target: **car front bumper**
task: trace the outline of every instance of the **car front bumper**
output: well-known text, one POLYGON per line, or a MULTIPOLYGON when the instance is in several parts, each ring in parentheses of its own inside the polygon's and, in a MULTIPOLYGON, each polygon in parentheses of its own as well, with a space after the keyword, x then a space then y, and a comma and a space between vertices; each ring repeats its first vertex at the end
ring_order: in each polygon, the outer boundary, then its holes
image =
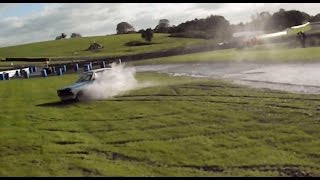
POLYGON ((61 89, 57 91, 57 93, 61 101, 63 101, 72 100, 76 98, 76 95, 71 91, 72 90, 68 88, 66 89, 61 89))

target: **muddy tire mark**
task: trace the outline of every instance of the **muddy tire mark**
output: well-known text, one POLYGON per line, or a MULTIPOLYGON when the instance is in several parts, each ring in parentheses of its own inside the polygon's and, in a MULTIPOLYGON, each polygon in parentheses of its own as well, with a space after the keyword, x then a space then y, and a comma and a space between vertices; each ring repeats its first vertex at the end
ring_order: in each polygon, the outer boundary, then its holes
POLYGON ((170 112, 172 113, 167 113, 155 115, 138 116, 135 116, 122 119, 109 119, 103 120, 106 122, 121 121, 127 121, 138 120, 152 118, 162 117, 167 116, 176 115, 179 113, 174 112, 170 112))
MULTIPOLYGON (((287 97, 267 96, 255 96, 243 95, 239 96, 237 95, 233 95, 225 94, 227 95, 215 94, 207 94, 203 95, 189 94, 181 94, 178 96, 185 97, 211 97, 209 96, 215 97, 219 97, 226 98, 224 97, 236 98, 234 97, 241 98, 248 98, 267 99, 274 99, 289 100, 293 100, 302 101, 300 100, 307 101, 316 101, 320 102, 320 99, 304 98, 287 97)), ((132 95, 122 96, 113 100, 118 100, 132 98, 139 98, 162 97, 176 97, 176 96, 169 94, 153 94, 151 95, 132 95)))
POLYGON ((56 141, 53 143, 61 145, 68 145, 79 144, 83 144, 83 142, 77 141, 56 141))
POLYGON ((279 176, 301 177, 309 177, 314 176, 314 174, 301 169, 309 168, 318 169, 320 168, 318 167, 309 166, 301 165, 292 165, 289 164, 285 165, 260 165, 242 166, 237 166, 229 167, 234 169, 235 168, 247 170, 255 171, 277 171, 279 174, 279 176))
POLYGON ((92 176, 102 176, 102 174, 96 169, 90 169, 78 166, 73 165, 69 167, 68 170, 80 170, 82 172, 83 176, 87 176, 85 177, 92 176))
POLYGON ((278 172, 279 176, 300 177, 309 177, 318 176, 313 173, 306 171, 305 168, 316 169, 320 169, 319 167, 310 166, 298 165, 253 165, 235 166, 231 166, 221 167, 216 165, 210 166, 206 166, 186 165, 181 166, 177 165, 172 165, 175 167, 180 167, 197 169, 199 170, 213 172, 224 172, 229 170, 230 171, 238 169, 250 171, 259 171, 263 172, 274 171, 278 172))
POLYGON ((86 151, 69 151, 71 152, 66 152, 66 154, 76 154, 83 155, 87 155, 90 153, 86 151))
POLYGON ((112 132, 126 131, 135 130, 139 130, 143 131, 152 130, 162 129, 169 128, 185 126, 188 126, 196 124, 199 125, 205 125, 212 124, 212 122, 206 123, 187 122, 180 122, 180 124, 166 125, 155 125, 147 127, 137 127, 134 129, 106 129, 108 130, 103 129, 91 131, 89 131, 90 133, 101 132, 107 133, 112 132))
POLYGON ((203 171, 218 172, 224 172, 224 168, 217 166, 203 166, 187 165, 183 165, 181 166, 174 166, 172 167, 186 168, 190 168, 199 170, 203 171))
POLYGON ((117 152, 108 151, 104 151, 93 149, 93 151, 99 155, 103 155, 106 159, 115 161, 118 160, 133 162, 138 163, 143 163, 155 167, 180 168, 195 169, 200 171, 204 171, 217 173, 224 173, 227 171, 239 169, 243 170, 252 171, 262 171, 260 172, 274 171, 278 172, 279 176, 300 177, 307 177, 318 176, 311 172, 306 171, 305 168, 314 169, 320 169, 319 167, 310 166, 302 165, 255 165, 233 166, 225 166, 225 167, 214 165, 209 166, 189 165, 181 165, 167 164, 158 162, 145 158, 139 158, 127 155, 117 152))
MULTIPOLYGON (((212 101, 195 100, 177 99, 179 98, 175 99, 165 99, 166 102, 189 102, 206 103, 212 103, 229 104, 234 104, 238 105, 240 104, 244 105, 245 104, 250 104, 247 102, 239 102, 229 101, 231 102, 223 101, 217 101, 211 100, 212 101)), ((119 100, 112 100, 115 101, 122 101, 129 102, 127 101, 138 102, 157 102, 164 101, 164 99, 129 99, 123 100, 117 99, 119 100)), ((178 96, 171 96, 174 97, 180 97, 178 96)))
MULTIPOLYGON (((146 141, 171 141, 183 139, 194 137, 202 137, 200 136, 208 137, 216 135, 223 135, 233 133, 235 133, 235 130, 225 130, 223 131, 219 131, 208 133, 196 134, 184 136, 172 137, 165 138, 151 139, 153 138, 147 139, 142 139, 128 140, 114 141, 106 142, 103 144, 120 145, 121 145, 129 143, 134 143, 146 141)), ((250 131, 251 130, 246 130, 246 132, 250 131)))
POLYGON ((153 161, 152 161, 148 159, 144 159, 131 156, 126 155, 122 153, 109 151, 103 151, 95 149, 92 150, 92 151, 99 155, 101 155, 105 157, 106 159, 114 161, 120 160, 125 161, 133 162, 138 163, 143 163, 152 166, 160 167, 162 165, 157 162, 153 161))
POLYGON ((307 108, 298 107, 285 105, 276 104, 267 104, 265 105, 275 107, 288 109, 303 110, 310 110, 307 108))
POLYGON ((56 129, 51 128, 49 129, 40 129, 38 130, 46 131, 61 132, 78 133, 81 133, 81 131, 74 130, 70 130, 56 129))

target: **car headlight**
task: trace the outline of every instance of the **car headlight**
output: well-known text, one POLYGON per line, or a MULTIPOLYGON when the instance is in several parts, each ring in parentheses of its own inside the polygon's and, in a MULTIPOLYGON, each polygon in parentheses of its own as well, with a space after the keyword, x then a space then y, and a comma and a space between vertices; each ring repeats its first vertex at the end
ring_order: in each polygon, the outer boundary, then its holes
POLYGON ((65 88, 67 89, 59 90, 58 91, 57 90, 58 96, 66 96, 73 95, 73 94, 70 88, 65 88))

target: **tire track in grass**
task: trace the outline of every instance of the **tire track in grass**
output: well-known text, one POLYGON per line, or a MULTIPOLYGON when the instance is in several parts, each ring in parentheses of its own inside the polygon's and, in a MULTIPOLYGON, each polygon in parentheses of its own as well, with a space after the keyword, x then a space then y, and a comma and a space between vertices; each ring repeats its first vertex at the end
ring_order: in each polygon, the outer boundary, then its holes
POLYGON ((300 165, 286 164, 284 165, 252 165, 234 166, 230 166, 222 167, 214 165, 215 166, 197 166, 193 165, 173 166, 176 167, 181 167, 194 168, 200 170, 214 172, 223 172, 241 169, 241 170, 267 172, 278 172, 279 176, 300 177, 309 177, 318 176, 312 172, 309 172, 305 169, 314 169, 319 170, 320 168, 318 167, 311 166, 305 165, 300 165))
POLYGON ((86 168, 76 165, 73 165, 69 166, 68 170, 72 171, 76 170, 77 171, 81 171, 83 175, 87 177, 87 176, 91 177, 89 176, 102 176, 102 174, 96 169, 90 169, 86 168))
MULTIPOLYGON (((37 130, 39 130, 43 131, 58 132, 78 133, 86 133, 105 132, 115 132, 120 131, 133 130, 131 129, 105 129, 95 130, 89 131, 91 130, 86 131, 70 130, 66 129, 50 128, 41 128, 37 130)), ((175 115, 179 114, 177 113, 167 113, 165 114, 153 116, 141 116, 124 119, 110 120, 113 121, 129 121, 141 119, 145 119, 161 117, 175 115)), ((139 130, 158 129, 165 128, 180 126, 181 126, 181 124, 175 124, 177 125, 167 126, 157 126, 153 127, 137 128, 139 130)), ((108 120, 98 120, 100 121, 107 122, 111 122, 108 120)), ((193 123, 186 123, 182 124, 182 125, 187 124, 193 124, 196 122, 191 122, 193 123)))
POLYGON ((85 132, 74 130, 69 130, 63 129, 49 128, 45 129, 47 128, 42 128, 38 130, 45 131, 59 132, 63 132, 76 133, 83 133, 85 132))
POLYGON ((179 94, 181 95, 160 94, 155 94, 153 95, 127 95, 116 98, 119 99, 123 99, 132 98, 132 97, 136 98, 140 97, 141 98, 160 97, 212 97, 218 97, 229 98, 227 97, 234 98, 234 97, 241 98, 248 98, 267 99, 271 99, 269 98, 285 100, 309 101, 319 101, 320 103, 320 99, 304 98, 285 97, 276 97, 269 96, 271 97, 261 96, 257 96, 241 95, 243 96, 235 95, 227 95, 213 94, 195 95, 194 94, 188 95, 179 94))
POLYGON ((53 143, 61 145, 71 145, 78 144, 82 144, 85 142, 77 141, 56 141, 53 143))
POLYGON ((317 175, 312 172, 307 171, 306 169, 320 170, 320 167, 318 167, 307 165, 297 165, 293 164, 275 165, 253 165, 231 166, 223 166, 213 165, 209 166, 189 165, 171 165, 155 161, 145 158, 140 158, 126 155, 122 153, 110 151, 105 151, 94 149, 91 150, 98 155, 103 155, 106 159, 114 161, 119 161, 117 160, 133 162, 139 164, 143 163, 155 167, 179 168, 195 169, 200 171, 204 171, 218 173, 228 173, 228 171, 232 171, 240 169, 248 171, 273 172, 278 172, 279 176, 300 177, 312 177, 317 175))
MULTIPOLYGON (((227 130, 212 132, 208 133, 196 134, 183 136, 183 135, 176 137, 172 137, 153 139, 154 138, 146 139, 141 139, 129 140, 113 141, 102 143, 104 144, 117 145, 121 145, 129 143, 134 143, 148 141, 171 141, 183 139, 195 137, 209 137, 215 135, 224 135, 233 133, 237 133, 240 131, 250 132, 253 131, 268 131, 267 129, 263 128, 259 129, 256 129, 252 130, 248 129, 244 130, 239 129, 237 130, 227 130)), ((208 127, 210 127, 209 125, 208 127)))
POLYGON ((277 104, 272 104, 266 103, 265 105, 274 107, 279 108, 291 109, 300 110, 309 110, 309 108, 298 107, 294 106, 285 105, 277 104))
MULTIPOLYGON (((206 103, 211 103, 226 104, 230 104, 243 105, 250 104, 247 102, 237 102, 229 101, 231 102, 223 101, 216 101, 212 100, 208 101, 194 100, 178 99, 166 99, 165 101, 168 102, 189 102, 206 103)), ((163 99, 129 99, 121 100, 123 99, 119 99, 117 100, 111 100, 114 101, 122 101, 129 102, 127 101, 140 102, 157 102, 164 101, 163 99)), ((172 97, 174 97, 173 95, 172 97)), ((178 97, 177 95, 176 97, 178 97)))
POLYGON ((179 114, 175 112, 171 112, 173 113, 166 113, 157 115, 143 116, 138 116, 125 118, 117 119, 88 119, 90 120, 86 119, 75 119, 67 120, 67 122, 80 121, 84 121, 88 122, 88 121, 105 122, 122 121, 128 121, 137 120, 145 118, 149 118, 160 117, 174 115, 179 114))

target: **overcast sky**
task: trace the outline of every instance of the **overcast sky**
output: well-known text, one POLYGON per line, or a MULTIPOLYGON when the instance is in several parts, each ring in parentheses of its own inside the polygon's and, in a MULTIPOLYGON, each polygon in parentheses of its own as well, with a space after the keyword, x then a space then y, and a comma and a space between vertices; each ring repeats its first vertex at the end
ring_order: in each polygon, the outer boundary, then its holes
POLYGON ((281 8, 288 10, 293 9, 303 11, 311 15, 315 15, 320 13, 320 3, 225 3, 67 3, 63 4, 45 3, 0 3, 0 47, 43 41, 52 40, 57 36, 63 32, 69 36, 74 32, 79 33, 83 36, 95 36, 111 34, 116 34, 116 24, 124 21, 133 25, 136 30, 149 28, 153 28, 157 25, 159 20, 165 18, 169 20, 171 25, 177 25, 188 20, 192 20, 196 18, 204 18, 210 15, 222 15, 232 24, 249 21, 252 14, 263 11, 267 11, 273 13, 281 8))

